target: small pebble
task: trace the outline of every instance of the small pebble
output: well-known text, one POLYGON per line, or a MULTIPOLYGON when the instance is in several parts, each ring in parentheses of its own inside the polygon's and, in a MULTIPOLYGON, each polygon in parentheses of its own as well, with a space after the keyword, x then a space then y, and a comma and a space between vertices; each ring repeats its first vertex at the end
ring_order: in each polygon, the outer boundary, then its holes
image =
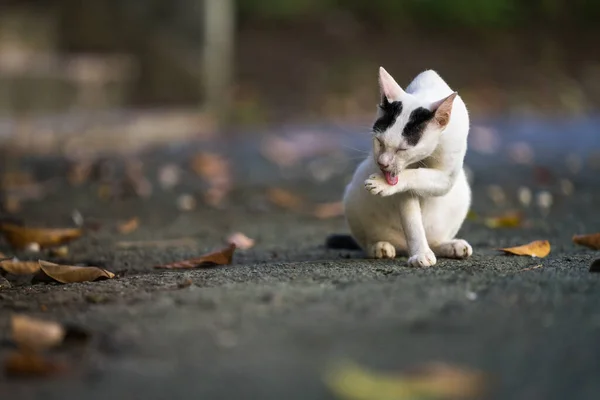
POLYGON ((76 226, 80 227, 84 225, 84 218, 80 211, 79 211, 76 209, 72 211, 71 217, 73 221, 76 226))
POLYGON ((531 204, 532 198, 532 191, 527 187, 520 187, 518 190, 518 197, 519 201, 523 206, 527 207, 531 204))
POLYGON ((168 164, 163 166, 159 169, 158 176, 158 180, 162 189, 167 190, 171 189, 178 185, 180 181, 180 169, 178 165, 172 164, 168 164))
POLYGON ((504 190, 501 186, 497 185, 489 185, 487 189, 487 193, 491 200, 497 205, 501 205, 505 203, 506 201, 506 196, 504 190))
POLYGON ((538 207, 544 211, 547 211, 552 206, 553 202, 553 197, 551 193, 547 191, 543 191, 537 194, 537 203, 538 207))
POLYGON ((184 194, 180 196, 179 196, 177 200, 177 206, 180 210, 185 211, 191 211, 195 209, 197 204, 196 200, 192 195, 188 194, 184 194))
POLYGON ((560 182, 560 187, 561 191, 565 196, 569 196, 573 194, 574 190, 574 186, 572 182, 570 180, 566 179, 562 179, 560 182))
POLYGON ((473 301, 477 299, 477 295, 476 293, 471 291, 467 291, 466 294, 466 298, 471 301, 473 301))
POLYGON ((25 248, 26 251, 32 253, 39 253, 41 249, 41 248, 39 244, 34 242, 35 243, 29 243, 25 248))

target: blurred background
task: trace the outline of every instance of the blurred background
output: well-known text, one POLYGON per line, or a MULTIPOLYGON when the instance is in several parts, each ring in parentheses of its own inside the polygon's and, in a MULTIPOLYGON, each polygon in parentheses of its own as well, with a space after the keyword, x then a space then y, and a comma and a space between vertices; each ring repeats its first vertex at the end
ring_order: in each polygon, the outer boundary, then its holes
MULTIPOLYGON (((377 68, 382 64, 404 86, 423 69, 435 69, 461 94, 470 109, 474 124, 471 139, 475 156, 503 152, 516 163, 537 163, 536 151, 555 161, 555 150, 573 165, 584 166, 584 157, 592 157, 597 109, 600 103, 600 54, 597 50, 599 2, 588 0, 489 0, 478 2, 463 0, 181 0, 100 0, 84 2, 72 0, 3 0, 0 9, 0 145, 4 171, 19 170, 24 155, 59 155, 71 163, 88 163, 99 155, 128 154, 189 141, 202 142, 201 148, 227 140, 240 140, 234 151, 242 153, 256 147, 280 168, 323 152, 337 153, 332 169, 346 171, 368 148, 368 133, 378 99, 377 68), (340 168, 341 153, 349 153, 340 168)), ((6 188, 23 178, 12 176, 3 180, 6 188)), ((57 168, 57 174, 67 175, 68 168, 57 168)), ((256 171, 245 180, 264 175, 256 171)), ((266 168, 264 174, 282 171, 266 168)))

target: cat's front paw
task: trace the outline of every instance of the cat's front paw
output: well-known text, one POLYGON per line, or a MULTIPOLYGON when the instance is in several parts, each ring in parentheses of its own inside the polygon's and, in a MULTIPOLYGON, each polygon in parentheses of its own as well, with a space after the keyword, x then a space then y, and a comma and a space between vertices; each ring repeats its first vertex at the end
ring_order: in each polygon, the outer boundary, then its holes
POLYGON ((430 249, 426 250, 428 251, 420 252, 412 256, 408 260, 408 265, 412 267, 429 267, 435 265, 437 261, 434 253, 430 249))
POLYGON ((370 246, 369 251, 369 255, 373 258, 379 259, 384 258, 389 258, 393 259, 396 255, 396 251, 394 246, 388 242, 380 241, 370 246))
POLYGON ((383 197, 392 195, 397 193, 397 188, 388 184, 383 177, 379 174, 372 174, 365 182, 365 187, 370 193, 374 195, 378 195, 383 197))

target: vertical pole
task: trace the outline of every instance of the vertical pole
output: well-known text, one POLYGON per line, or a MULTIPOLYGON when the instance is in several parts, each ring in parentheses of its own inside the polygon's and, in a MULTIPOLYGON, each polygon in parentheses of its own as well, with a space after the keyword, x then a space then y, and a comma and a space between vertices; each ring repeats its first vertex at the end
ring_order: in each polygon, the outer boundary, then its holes
POLYGON ((204 40, 202 61, 203 65, 203 80, 201 88, 205 103, 209 110, 216 118, 219 124, 225 123, 229 115, 231 104, 231 91, 233 80, 233 67, 235 24, 235 13, 234 0, 199 0, 204 2, 204 40))

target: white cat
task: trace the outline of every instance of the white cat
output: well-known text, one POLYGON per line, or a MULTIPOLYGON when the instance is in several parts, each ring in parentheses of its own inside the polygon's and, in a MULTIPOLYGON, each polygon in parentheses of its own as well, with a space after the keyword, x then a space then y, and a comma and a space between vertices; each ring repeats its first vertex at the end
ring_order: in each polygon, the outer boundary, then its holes
POLYGON ((463 100, 445 82, 436 72, 429 70, 418 75, 404 92, 389 73, 380 67, 379 78, 382 99, 373 128, 373 152, 358 167, 344 194, 345 215, 354 239, 370 258, 394 258, 398 252, 408 252, 408 265, 424 267, 436 264, 436 256, 450 258, 465 258, 472 255, 472 247, 463 239, 454 239, 469 211, 471 199, 471 191, 462 165, 467 149, 467 137, 469 129, 469 116, 463 100))

